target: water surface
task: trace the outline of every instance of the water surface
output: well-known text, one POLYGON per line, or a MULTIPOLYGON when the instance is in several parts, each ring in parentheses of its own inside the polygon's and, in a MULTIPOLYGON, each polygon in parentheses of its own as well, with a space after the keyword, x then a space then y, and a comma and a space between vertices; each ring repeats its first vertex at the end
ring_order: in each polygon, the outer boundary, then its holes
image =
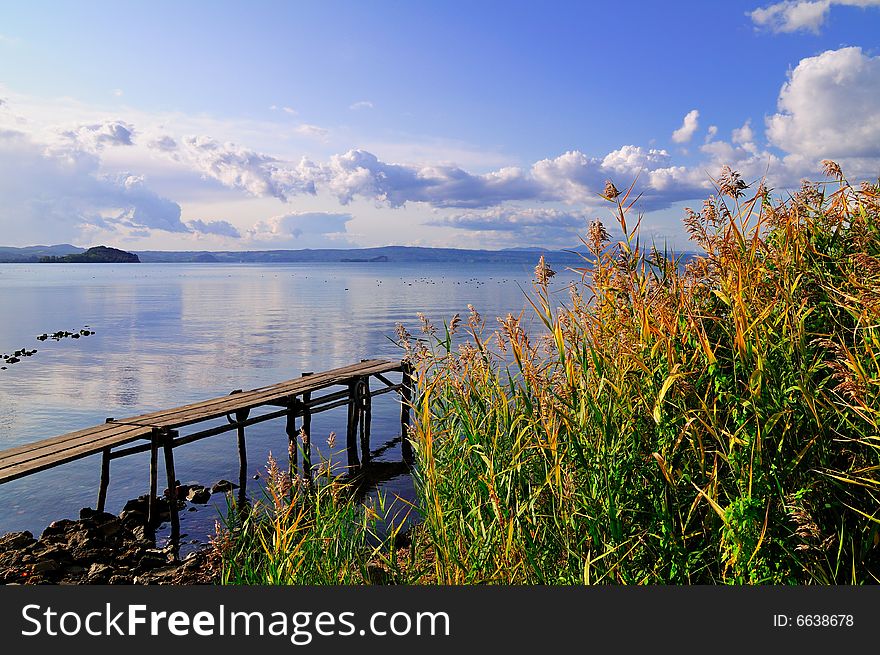
MULTIPOLYGON (((398 321, 418 334, 418 310, 439 321, 458 312, 465 316, 470 302, 488 319, 524 308, 523 289, 531 289, 532 267, 506 264, 398 264, 384 263, 262 264, 0 265, 0 353, 36 348, 38 353, 0 372, 0 448, 4 449, 101 423, 108 417, 129 416, 269 384, 375 357, 399 358, 402 352, 392 341, 398 321), (60 330, 78 331, 86 325, 96 333, 86 338, 38 341, 35 336, 60 330)), ((26 529, 38 534, 53 519, 77 516, 81 507, 94 506, 101 456, 94 456, 0 486, 0 532, 26 529)), ((234 431, 175 449, 176 477, 209 486, 220 479, 238 480, 238 459, 234 431)), ((106 510, 117 513, 126 501, 148 491, 147 454, 113 460, 106 510)), ((372 445, 378 461, 399 462, 399 405, 395 393, 377 397, 373 406, 372 445)), ((283 419, 248 427, 248 468, 254 474, 264 468, 270 450, 286 463, 286 438, 283 419)), ((334 453, 324 443, 330 430, 345 434, 345 408, 314 416, 311 437, 324 455, 346 466, 344 437, 338 440, 334 453)), ((215 495, 210 505, 183 512, 181 526, 188 540, 201 541, 210 533, 226 500, 215 495)), ((412 482, 405 472, 392 466, 380 487, 389 495, 412 499, 412 482)), ((553 280, 559 288, 575 277, 564 271, 553 280)))

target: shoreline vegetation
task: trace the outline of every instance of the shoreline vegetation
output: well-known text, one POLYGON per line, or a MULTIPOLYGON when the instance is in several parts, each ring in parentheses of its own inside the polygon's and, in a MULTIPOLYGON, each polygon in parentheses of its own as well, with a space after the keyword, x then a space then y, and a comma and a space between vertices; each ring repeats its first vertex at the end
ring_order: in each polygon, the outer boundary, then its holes
POLYGON ((417 382, 409 437, 415 451, 415 503, 357 492, 356 483, 333 462, 321 461, 313 480, 293 476, 270 456, 264 480, 264 497, 242 508, 229 496, 229 512, 205 551, 198 581, 219 584, 870 584, 880 579, 880 183, 849 184, 837 163, 825 161, 826 182, 806 183, 790 198, 777 199, 762 183, 749 187, 736 172, 725 168, 700 210, 685 210, 684 226, 701 252, 684 260, 640 242, 638 198, 608 182, 603 195, 617 223, 612 233, 599 221, 591 222, 577 266, 581 281, 556 290, 550 263, 541 255, 525 311, 489 322, 476 309, 438 325, 422 314, 419 336, 398 326, 398 342, 413 365, 417 382))
POLYGON ((398 336, 419 376, 411 438, 416 454, 416 505, 407 508, 380 496, 379 503, 361 504, 329 473, 315 486, 293 479, 270 461, 266 498, 219 529, 213 547, 223 584, 859 584, 880 582, 880 358, 880 187, 873 182, 851 187, 835 162, 825 161, 826 182, 806 184, 791 198, 776 201, 762 184, 751 189, 736 172, 726 168, 700 211, 686 210, 685 227, 703 253, 685 264, 640 242, 636 198, 608 183, 603 193, 617 222, 617 244, 599 220, 590 225, 581 266, 582 282, 571 287, 564 301, 551 288, 552 269, 541 257, 528 310, 543 325, 539 333, 526 333, 524 315, 501 318, 492 326, 473 307, 465 321, 457 316, 437 327, 424 316, 419 338, 400 327, 398 336), (420 521, 403 535, 393 513, 409 512, 420 521))

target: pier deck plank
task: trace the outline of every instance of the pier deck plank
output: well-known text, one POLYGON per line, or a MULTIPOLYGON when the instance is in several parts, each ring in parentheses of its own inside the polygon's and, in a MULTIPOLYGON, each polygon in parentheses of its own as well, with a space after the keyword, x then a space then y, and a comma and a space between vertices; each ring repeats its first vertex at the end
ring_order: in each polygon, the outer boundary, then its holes
POLYGON ((281 402, 332 386, 344 385, 355 378, 402 370, 400 361, 374 359, 347 366, 255 389, 176 407, 111 421, 100 425, 0 451, 0 484, 138 440, 149 440, 156 430, 167 431, 281 402))

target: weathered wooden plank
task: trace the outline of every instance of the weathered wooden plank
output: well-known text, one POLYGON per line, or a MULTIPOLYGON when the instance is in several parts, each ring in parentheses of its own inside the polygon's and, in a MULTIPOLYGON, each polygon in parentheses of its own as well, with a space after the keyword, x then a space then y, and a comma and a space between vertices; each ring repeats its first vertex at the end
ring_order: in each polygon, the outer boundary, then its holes
POLYGON ((68 448, 60 452, 25 461, 0 468, 0 482, 7 482, 34 473, 44 470, 101 452, 104 448, 122 445, 141 438, 147 438, 151 431, 145 428, 144 432, 123 439, 119 437, 107 438, 73 448, 68 448))
POLYGON ((314 374, 310 376, 296 379, 247 391, 230 396, 225 396, 178 407, 127 418, 119 419, 119 422, 147 424, 158 427, 181 427, 191 422, 197 422, 212 417, 219 417, 243 408, 248 409, 291 395, 298 395, 306 391, 313 391, 343 383, 352 377, 399 370, 401 364, 387 360, 370 360, 363 363, 314 374))
POLYGON ((123 429, 128 430, 134 429, 134 426, 122 426, 119 423, 111 422, 78 430, 53 437, 25 444, 7 449, 0 452, 0 458, 4 459, 13 457, 20 453, 31 452, 36 447, 50 447, 62 444, 66 441, 77 439, 80 437, 100 437, 105 432, 118 432, 123 429))
POLYGON ((182 406, 121 419, 5 450, 0 453, 0 483, 2 483, 141 439, 148 439, 155 428, 169 430, 245 411, 299 395, 303 395, 335 385, 348 384, 355 378, 401 370, 401 363, 387 360, 367 360, 360 363, 327 371, 229 396, 224 396, 182 406))
POLYGON ((148 436, 152 430, 148 427, 132 426, 117 426, 116 430, 103 430, 92 433, 85 432, 76 438, 57 443, 37 442, 31 444, 31 448, 27 450, 17 449, 15 453, 9 455, 5 452, 0 452, 0 478, 2 478, 2 472, 7 468, 19 465, 24 465, 31 461, 58 456, 62 456, 69 451, 78 451, 84 447, 95 446, 95 453, 106 447, 126 443, 148 436))
MULTIPOLYGON (((335 376, 308 384, 298 381, 294 384, 287 385, 259 393, 245 392, 238 394, 208 408, 182 409, 158 418, 147 415, 140 417, 136 417, 137 421, 157 427, 170 428, 179 428, 195 423, 223 416, 242 409, 251 409, 262 406, 292 395, 298 395, 345 383, 353 377, 360 377, 348 374, 335 376)), ((367 375, 372 374, 371 369, 366 369, 362 374, 367 375)), ((132 422, 136 419, 123 419, 132 422)))

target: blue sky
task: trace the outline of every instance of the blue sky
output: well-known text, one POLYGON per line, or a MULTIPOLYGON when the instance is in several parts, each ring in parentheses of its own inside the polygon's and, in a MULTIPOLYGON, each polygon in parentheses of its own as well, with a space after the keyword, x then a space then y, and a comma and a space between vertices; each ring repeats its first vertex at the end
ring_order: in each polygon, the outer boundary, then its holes
POLYGON ((624 187, 636 176, 644 197, 646 235, 679 248, 688 247, 680 223, 682 208, 711 192, 710 177, 728 163, 752 181, 766 174, 775 188, 795 187, 803 177, 818 178, 821 158, 837 158, 852 178, 877 178, 880 163, 880 0, 801 0, 762 2, 335 2, 8 3, 0 9, 0 220, 6 246, 65 241, 87 246, 100 242, 132 249, 252 249, 406 244, 492 248, 531 245, 569 247, 591 219, 608 217, 597 195, 607 178, 624 187))

